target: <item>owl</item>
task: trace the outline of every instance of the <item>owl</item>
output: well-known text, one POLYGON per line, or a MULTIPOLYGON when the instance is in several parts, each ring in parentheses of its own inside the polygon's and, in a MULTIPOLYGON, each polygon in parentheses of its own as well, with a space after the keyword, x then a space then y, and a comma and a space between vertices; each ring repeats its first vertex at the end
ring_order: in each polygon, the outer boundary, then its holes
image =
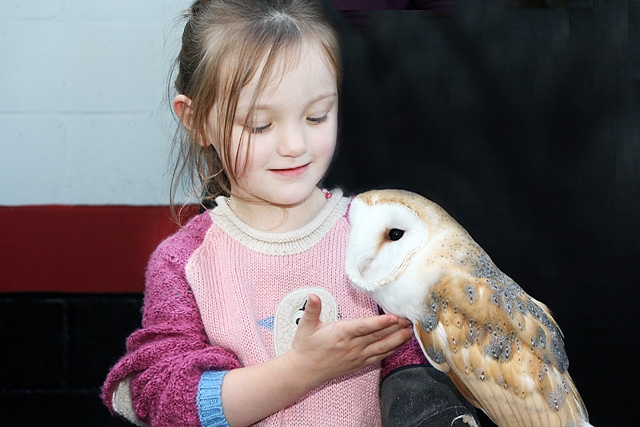
POLYGON ((415 193, 399 190, 373 190, 357 195, 353 200, 348 214, 351 226, 346 255, 346 273, 354 286, 368 294, 387 312, 409 319, 413 324, 414 332, 426 357, 433 366, 447 374, 465 397, 501 427, 589 427, 587 410, 568 372, 568 359, 565 351, 562 332, 546 306, 533 298, 495 265, 487 254, 447 212, 435 203, 415 193))

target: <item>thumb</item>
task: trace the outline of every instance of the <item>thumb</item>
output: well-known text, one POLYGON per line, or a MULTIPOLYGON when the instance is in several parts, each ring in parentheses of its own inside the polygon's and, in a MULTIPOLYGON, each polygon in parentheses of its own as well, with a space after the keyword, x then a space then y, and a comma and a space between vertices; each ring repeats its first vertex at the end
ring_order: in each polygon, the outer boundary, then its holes
POLYGON ((322 307, 322 303, 319 297, 314 294, 310 294, 305 305, 304 312, 298 324, 298 328, 309 328, 307 327, 315 328, 320 323, 320 315, 322 307))

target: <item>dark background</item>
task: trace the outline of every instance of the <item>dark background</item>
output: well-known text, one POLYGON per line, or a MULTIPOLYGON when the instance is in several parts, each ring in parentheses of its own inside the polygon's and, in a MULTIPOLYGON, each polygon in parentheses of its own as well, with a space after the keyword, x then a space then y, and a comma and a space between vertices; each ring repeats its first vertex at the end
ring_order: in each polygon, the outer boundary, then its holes
MULTIPOLYGON (((635 366, 638 344, 632 311, 640 300, 635 270, 640 248, 640 142, 640 1, 565 1, 560 7, 543 8, 545 2, 529 2, 529 7, 516 7, 507 1, 458 0, 450 14, 427 11, 379 11, 357 16, 330 10, 342 35, 344 66, 339 153, 326 181, 327 186, 339 185, 352 193, 373 188, 397 187, 419 192, 442 205, 466 228, 502 270, 516 280, 529 294, 549 305, 564 332, 571 373, 596 426, 638 426, 634 405, 638 394, 635 366)), ((140 294, 0 293, 0 426, 114 426, 129 425, 109 415, 97 395, 109 367, 123 354, 125 338, 140 324, 140 294)))
POLYGON ((463 225, 503 271, 551 309, 564 332, 570 372, 582 396, 595 426, 640 426, 634 415, 639 375, 626 365, 636 360, 638 346, 632 314, 640 296, 635 272, 640 254, 640 102, 640 1, 574 1, 557 8, 509 8, 503 1, 458 0, 453 14, 447 18, 423 11, 379 11, 357 21, 337 17, 343 37, 345 72, 342 102, 341 146, 326 184, 337 184, 352 192, 376 188, 402 188, 418 192, 439 203, 463 225))

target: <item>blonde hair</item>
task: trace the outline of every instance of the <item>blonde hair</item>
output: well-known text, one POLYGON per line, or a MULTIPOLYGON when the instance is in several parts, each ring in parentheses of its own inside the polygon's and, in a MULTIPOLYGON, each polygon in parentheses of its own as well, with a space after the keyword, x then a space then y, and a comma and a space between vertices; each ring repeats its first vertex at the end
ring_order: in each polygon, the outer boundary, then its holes
MULTIPOLYGON (((279 71, 280 77, 297 59, 297 54, 304 41, 316 46, 324 55, 328 67, 334 71, 338 87, 341 79, 340 55, 337 34, 325 15, 317 0, 197 0, 185 14, 187 20, 182 37, 182 48, 176 60, 177 73, 175 88, 179 94, 183 94, 191 100, 189 127, 179 126, 175 139, 178 156, 171 184, 171 206, 175 214, 174 201, 178 187, 186 179, 203 206, 211 206, 214 198, 220 195, 230 196, 231 184, 237 184, 237 165, 231 165, 232 154, 230 150, 233 125, 240 92, 254 77, 258 78, 247 117, 249 121, 260 93, 279 71), (214 108, 215 129, 207 129, 208 120, 214 108), (216 151, 210 138, 214 139, 221 152, 216 151), (256 77, 258 69, 262 66, 262 73, 256 77), (208 141, 201 145, 199 141, 208 141)), ((247 143, 247 153, 251 149, 247 143)))

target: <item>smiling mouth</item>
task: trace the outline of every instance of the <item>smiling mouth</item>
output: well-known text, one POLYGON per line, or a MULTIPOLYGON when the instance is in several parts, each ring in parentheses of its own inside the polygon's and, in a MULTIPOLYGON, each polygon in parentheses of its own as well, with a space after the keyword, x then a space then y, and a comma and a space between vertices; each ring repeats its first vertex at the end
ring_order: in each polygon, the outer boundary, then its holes
POLYGON ((271 171, 279 175, 287 177, 293 177, 298 176, 304 173, 307 169, 310 163, 308 163, 301 166, 293 168, 283 169, 271 169, 271 171))

